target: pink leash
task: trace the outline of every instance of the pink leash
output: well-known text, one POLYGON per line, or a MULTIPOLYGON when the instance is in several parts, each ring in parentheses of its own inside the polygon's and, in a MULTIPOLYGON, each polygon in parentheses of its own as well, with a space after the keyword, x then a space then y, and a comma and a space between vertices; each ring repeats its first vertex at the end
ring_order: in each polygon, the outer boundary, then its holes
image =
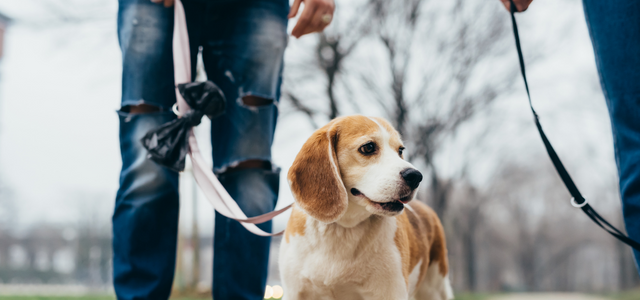
MULTIPOLYGON (((215 211, 226 217, 240 222, 246 229, 255 234, 261 236, 275 236, 283 234, 284 231, 276 233, 268 233, 258 228, 255 224, 263 223, 272 219, 278 215, 291 208, 291 204, 279 210, 270 212, 259 216, 248 218, 214 175, 211 168, 204 159, 199 149, 196 138, 192 128, 189 134, 189 155, 192 161, 194 178, 208 200, 212 205, 215 211)), ((173 56, 175 75, 175 84, 187 83, 191 82, 191 65, 189 41, 186 23, 184 8, 180 0, 176 0, 174 11, 173 56)), ((191 109, 176 88, 177 103, 179 112, 185 112, 191 109)))

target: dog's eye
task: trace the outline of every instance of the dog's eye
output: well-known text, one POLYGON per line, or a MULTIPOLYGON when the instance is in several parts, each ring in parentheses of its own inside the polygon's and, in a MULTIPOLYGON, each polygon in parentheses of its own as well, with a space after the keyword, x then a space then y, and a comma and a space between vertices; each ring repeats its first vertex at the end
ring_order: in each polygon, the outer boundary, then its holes
POLYGON ((403 151, 406 149, 404 147, 400 147, 398 151, 399 155, 402 156, 403 155, 403 151))
POLYGON ((363 145, 359 148, 359 152, 365 155, 369 155, 374 153, 376 149, 376 144, 372 142, 369 142, 363 145))

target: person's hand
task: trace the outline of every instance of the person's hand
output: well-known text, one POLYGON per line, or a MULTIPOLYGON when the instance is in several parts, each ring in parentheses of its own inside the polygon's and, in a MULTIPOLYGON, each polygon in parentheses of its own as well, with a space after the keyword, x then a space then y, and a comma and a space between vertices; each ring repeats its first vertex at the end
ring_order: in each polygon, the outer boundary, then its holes
POLYGON ((306 34, 321 31, 331 23, 333 17, 333 13, 335 9, 335 5, 333 0, 295 0, 290 10, 288 17, 290 19, 296 16, 302 1, 305 5, 295 27, 292 29, 292 35, 298 38, 306 34))
MULTIPOLYGON (((521 12, 525 11, 529 6, 533 0, 513 0, 513 3, 514 1, 516 7, 516 11, 521 12)), ((510 0, 500 0, 508 11, 512 11, 510 9, 510 0)))
POLYGON ((169 7, 173 6, 174 2, 174 0, 151 0, 151 2, 156 3, 163 3, 165 7, 169 7))

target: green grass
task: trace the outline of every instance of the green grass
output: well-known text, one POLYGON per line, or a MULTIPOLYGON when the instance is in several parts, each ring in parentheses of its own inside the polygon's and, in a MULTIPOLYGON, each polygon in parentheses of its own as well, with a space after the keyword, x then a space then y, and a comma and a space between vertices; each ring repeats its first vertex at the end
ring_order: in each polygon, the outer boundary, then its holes
MULTIPOLYGON (((628 291, 610 294, 602 295, 599 296, 614 300, 640 300, 640 290, 631 290, 633 291, 628 291)), ((500 294, 481 294, 477 293, 473 294, 467 293, 455 293, 455 300, 489 300, 492 296, 496 296, 500 294)))
POLYGON ((465 293, 454 293, 455 299, 456 300, 487 300, 489 297, 489 295, 483 294, 473 293, 475 294, 465 293))
MULTIPOLYGON (((0 296, 0 300, 116 300, 115 296, 0 296)), ((184 298, 171 298, 171 300, 196 300, 211 299, 209 298, 184 298)))
POLYGON ((631 290, 633 291, 628 291, 612 294, 607 296, 613 300, 636 300, 640 299, 640 290, 631 290))
POLYGON ((79 297, 71 296, 0 296, 0 300, 115 300, 115 296, 77 296, 79 297))

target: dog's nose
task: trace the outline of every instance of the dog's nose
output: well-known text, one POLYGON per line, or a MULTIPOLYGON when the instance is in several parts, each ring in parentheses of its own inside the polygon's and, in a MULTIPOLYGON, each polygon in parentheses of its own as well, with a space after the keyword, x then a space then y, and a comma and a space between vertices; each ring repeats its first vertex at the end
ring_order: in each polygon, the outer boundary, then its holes
POLYGON ((408 168, 400 172, 400 174, 410 188, 413 189, 417 188, 419 184, 422 180, 423 179, 423 175, 417 170, 412 168, 408 168))

